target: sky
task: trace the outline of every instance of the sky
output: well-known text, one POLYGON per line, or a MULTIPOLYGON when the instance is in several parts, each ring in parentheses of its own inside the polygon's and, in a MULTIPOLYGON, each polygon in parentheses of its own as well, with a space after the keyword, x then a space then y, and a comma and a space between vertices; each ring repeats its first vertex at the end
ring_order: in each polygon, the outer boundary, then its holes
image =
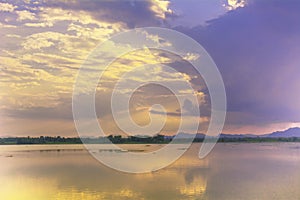
MULTIPOLYGON (((204 47, 216 64, 223 78, 227 97, 227 115, 223 133, 246 134, 250 133, 259 134, 300 126, 300 55, 300 0, 269 0, 265 1, 257 0, 156 0, 104 1, 86 0, 82 1, 74 0, 67 1, 61 0, 28 0, 6 1, 0 0, 0 136, 33 136, 48 135, 77 136, 72 114, 72 94, 78 71, 90 53, 102 42, 123 31, 144 27, 158 27, 167 28, 181 32, 192 38, 204 47)), ((124 55, 113 62, 102 83, 97 86, 96 99, 96 109, 99 122, 108 134, 122 134, 113 119, 109 105, 113 87, 122 74, 145 64, 157 65, 149 78, 146 70, 138 72, 134 81, 141 83, 146 80, 137 79, 141 73, 146 78, 176 83, 183 79, 190 83, 197 92, 197 97, 201 111, 199 132, 205 132, 210 119, 210 96, 205 83, 201 77, 195 77, 188 61, 193 59, 195 55, 188 55, 183 59, 175 55, 145 48, 145 49, 124 55), (176 74, 161 67, 160 62, 176 70, 176 74)), ((149 108, 154 104, 160 103, 164 108, 168 116, 162 133, 171 134, 178 128, 179 118, 178 102, 172 93, 165 88, 155 85, 149 85, 140 88, 131 98, 130 112, 134 121, 141 126, 147 125, 150 121, 149 108)), ((150 110, 157 119, 162 118, 160 110, 150 110)), ((161 42, 160 40, 149 34, 149 38, 161 42)))

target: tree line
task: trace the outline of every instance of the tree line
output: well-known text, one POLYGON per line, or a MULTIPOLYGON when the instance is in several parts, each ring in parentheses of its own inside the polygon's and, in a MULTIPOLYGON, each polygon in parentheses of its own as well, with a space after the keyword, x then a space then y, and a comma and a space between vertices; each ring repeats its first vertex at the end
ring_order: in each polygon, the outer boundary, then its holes
MULTIPOLYGON (((80 144, 84 143, 89 144, 103 144, 111 142, 115 144, 139 144, 137 143, 146 144, 165 144, 171 142, 173 137, 158 134, 152 137, 148 137, 142 136, 144 137, 135 136, 123 137, 120 135, 110 135, 106 137, 90 138, 68 137, 55 136, 55 137, 50 136, 30 137, 31 136, 25 137, 16 137, 0 138, 0 144, 43 144, 80 144)), ((238 138, 230 137, 220 137, 218 140, 219 143, 226 143, 233 142, 247 143, 270 142, 300 142, 300 138, 296 137, 283 138, 283 137, 278 138, 258 137, 236 137, 238 138)), ((203 142, 204 138, 195 138, 192 142, 198 143, 203 142)), ((181 142, 187 141, 184 139, 179 139, 177 142, 183 141, 181 142)))

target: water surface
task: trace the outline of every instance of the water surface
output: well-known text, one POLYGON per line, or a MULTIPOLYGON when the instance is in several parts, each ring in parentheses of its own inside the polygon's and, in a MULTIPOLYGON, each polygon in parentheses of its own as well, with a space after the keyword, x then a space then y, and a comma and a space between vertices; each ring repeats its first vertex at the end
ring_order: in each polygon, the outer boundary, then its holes
MULTIPOLYGON (((121 199, 149 199, 153 200, 164 199, 196 199, 221 200, 286 199, 300 199, 300 144, 294 143, 276 143, 238 144, 222 143, 217 145, 211 154, 203 160, 199 160, 197 155, 201 144, 193 144, 184 156, 168 167, 155 172, 144 174, 130 174, 118 172, 103 165, 96 160, 80 145, 44 145, 0 146, 0 200, 93 200, 106 199, 110 200, 121 199)), ((152 151, 161 147, 157 145, 122 145, 124 149, 137 152, 152 151)), ((101 148, 109 152, 104 144, 101 148)), ((179 147, 177 151, 183 151, 179 147)))

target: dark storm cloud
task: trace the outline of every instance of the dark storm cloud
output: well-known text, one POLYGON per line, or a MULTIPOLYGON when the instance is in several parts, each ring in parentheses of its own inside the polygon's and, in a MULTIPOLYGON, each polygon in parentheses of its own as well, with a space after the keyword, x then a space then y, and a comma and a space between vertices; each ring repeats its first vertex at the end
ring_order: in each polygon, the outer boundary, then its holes
POLYGON ((176 27, 176 29, 187 34, 198 41, 202 45, 206 48, 216 63, 223 76, 226 88, 228 101, 228 112, 239 112, 253 116, 252 122, 258 123, 273 122, 285 122, 300 121, 300 56, 300 1, 258 1, 250 2, 245 8, 240 8, 230 12, 217 19, 209 21, 207 28, 200 26, 192 28, 176 27))

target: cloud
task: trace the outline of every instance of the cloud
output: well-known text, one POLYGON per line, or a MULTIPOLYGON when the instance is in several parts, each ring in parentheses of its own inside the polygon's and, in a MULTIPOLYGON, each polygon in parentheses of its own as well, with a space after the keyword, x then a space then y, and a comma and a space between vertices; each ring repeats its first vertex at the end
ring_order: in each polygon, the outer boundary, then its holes
POLYGON ((0 1, 0 12, 12 12, 18 7, 12 4, 6 3, 1 3, 0 1))
POLYGON ((50 40, 57 40, 58 37, 54 37, 54 38, 48 36, 58 36, 55 34, 50 33, 52 32, 48 32, 46 33, 39 33, 31 35, 22 45, 26 50, 35 49, 39 49, 53 46, 54 44, 55 43, 50 40))
POLYGON ((192 53, 188 53, 182 58, 188 61, 193 61, 198 59, 200 55, 199 55, 192 53))
POLYGON ((28 23, 23 24, 28 27, 42 27, 43 28, 48 27, 52 27, 53 25, 53 23, 51 22, 45 21, 47 22, 42 22, 28 23))
POLYGON ((229 10, 236 10, 234 9, 245 7, 247 3, 246 4, 246 0, 228 0, 226 1, 228 2, 224 3, 224 7, 225 7, 229 10))
POLYGON ((0 22, 0 28, 16 28, 16 26, 8 24, 4 24, 0 22))
POLYGON ((18 19, 17 19, 18 21, 29 20, 34 20, 36 19, 35 14, 29 11, 25 10, 20 10, 22 11, 16 11, 17 15, 18 15, 18 19))
POLYGON ((119 23, 121 22, 125 24, 130 28, 144 26, 158 26, 163 25, 168 17, 172 15, 172 11, 169 7, 170 2, 166 0, 156 0, 134 1, 124 0, 126 1, 72 1, 68 2, 62 1, 45 1, 43 5, 49 9, 58 9, 74 11, 83 12, 88 12, 96 19, 110 23, 119 23))

